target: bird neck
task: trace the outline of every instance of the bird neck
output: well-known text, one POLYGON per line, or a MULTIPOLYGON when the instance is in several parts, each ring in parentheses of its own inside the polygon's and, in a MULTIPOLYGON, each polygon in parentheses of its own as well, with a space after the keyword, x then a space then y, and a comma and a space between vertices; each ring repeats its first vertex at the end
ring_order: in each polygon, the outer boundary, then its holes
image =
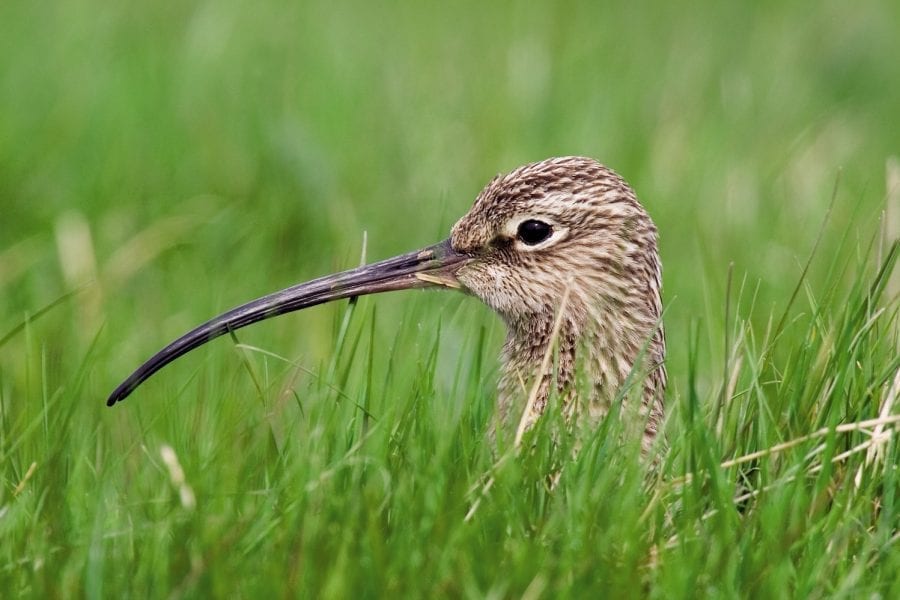
POLYGON ((507 336, 504 348, 504 367, 500 382, 499 413, 503 421, 517 417, 536 384, 538 390, 532 407, 536 417, 543 413, 553 388, 558 392, 567 415, 585 409, 593 419, 602 418, 626 381, 643 377, 641 396, 641 413, 649 418, 647 426, 655 434, 663 415, 662 394, 665 384, 665 372, 662 362, 665 355, 664 340, 661 323, 647 315, 632 315, 627 311, 588 311, 576 305, 560 323, 558 331, 554 332, 557 319, 553 312, 516 319, 507 319, 507 336), (577 392, 583 392, 589 388, 588 398, 579 398, 577 392), (584 373, 583 382, 575 373, 584 373))

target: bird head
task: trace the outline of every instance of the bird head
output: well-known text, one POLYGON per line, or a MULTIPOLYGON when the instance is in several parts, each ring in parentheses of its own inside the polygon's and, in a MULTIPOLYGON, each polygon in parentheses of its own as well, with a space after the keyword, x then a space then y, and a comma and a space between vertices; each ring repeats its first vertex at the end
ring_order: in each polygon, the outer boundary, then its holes
POLYGON ((640 308, 639 304, 658 295, 651 292, 659 287, 659 265, 657 256, 655 227, 628 184, 614 172, 590 158, 565 156, 527 165, 492 180, 478 196, 472 208, 452 228, 450 243, 453 250, 472 257, 458 268, 456 276, 461 285, 495 310, 512 326, 551 315, 559 310, 564 294, 569 296, 567 311, 576 327, 600 310, 617 312, 640 308))

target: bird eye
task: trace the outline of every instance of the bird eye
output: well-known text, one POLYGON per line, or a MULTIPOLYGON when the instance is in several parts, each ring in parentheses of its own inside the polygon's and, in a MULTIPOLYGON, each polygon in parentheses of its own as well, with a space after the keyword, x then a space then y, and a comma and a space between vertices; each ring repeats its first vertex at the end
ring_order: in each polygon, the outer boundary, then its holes
POLYGON ((517 231, 517 238, 528 245, 536 245, 546 240, 552 233, 552 227, 548 224, 539 220, 529 219, 519 224, 517 231))

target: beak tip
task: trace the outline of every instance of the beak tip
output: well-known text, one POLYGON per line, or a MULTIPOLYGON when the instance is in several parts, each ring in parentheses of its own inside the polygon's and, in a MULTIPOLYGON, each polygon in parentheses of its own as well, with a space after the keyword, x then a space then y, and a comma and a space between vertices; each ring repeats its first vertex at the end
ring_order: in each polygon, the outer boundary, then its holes
POLYGON ((128 388, 123 384, 118 387, 111 393, 106 401, 106 407, 112 407, 116 404, 122 401, 129 395, 132 390, 128 388))

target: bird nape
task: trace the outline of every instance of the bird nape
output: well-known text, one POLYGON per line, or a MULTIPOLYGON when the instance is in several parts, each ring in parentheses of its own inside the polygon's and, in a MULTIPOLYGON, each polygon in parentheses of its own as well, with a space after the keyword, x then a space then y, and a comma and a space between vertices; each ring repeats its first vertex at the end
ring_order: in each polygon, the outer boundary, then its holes
POLYGON ((140 384, 171 361, 221 335, 271 317, 339 299, 387 291, 438 286, 459 289, 479 297, 505 320, 507 331, 497 405, 502 422, 509 419, 512 407, 528 405, 526 418, 532 422, 543 412, 554 386, 569 414, 585 414, 598 421, 639 364, 642 377, 640 395, 645 447, 653 441, 664 416, 663 396, 666 383, 664 334, 661 321, 661 275, 656 228, 629 185, 614 172, 589 157, 560 157, 529 164, 494 178, 478 195, 473 206, 453 227, 448 240, 417 251, 287 288, 230 310, 183 335, 151 357, 113 391, 106 403, 110 406, 125 399, 140 384), (576 371, 583 368, 590 387, 586 398, 577 397, 576 371), (556 349, 555 369, 546 368, 551 346, 556 349))

